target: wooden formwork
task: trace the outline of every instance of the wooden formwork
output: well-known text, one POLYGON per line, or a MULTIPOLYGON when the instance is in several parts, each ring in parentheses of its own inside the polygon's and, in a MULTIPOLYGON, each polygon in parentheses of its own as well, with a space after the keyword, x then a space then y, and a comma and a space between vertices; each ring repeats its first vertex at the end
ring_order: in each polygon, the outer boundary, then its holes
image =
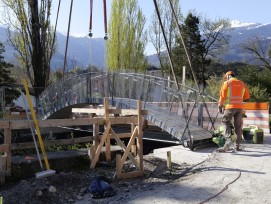
POLYGON ((143 120, 143 114, 146 114, 146 111, 142 110, 142 102, 138 100, 138 106, 136 110, 114 109, 109 108, 108 100, 106 97, 104 100, 104 107, 101 109, 86 109, 74 108, 71 112, 82 113, 86 113, 99 115, 103 115, 105 120, 105 130, 102 136, 99 138, 99 125, 94 126, 93 131, 94 141, 93 139, 93 144, 90 148, 91 168, 95 168, 98 161, 103 148, 105 149, 105 152, 107 161, 111 161, 111 139, 114 139, 122 150, 123 150, 123 154, 117 154, 116 159, 116 177, 120 179, 136 177, 142 176, 144 174, 143 165, 143 140, 142 138, 143 134, 142 130, 143 120), (122 116, 114 118, 116 124, 118 124, 118 120, 123 125, 123 115, 130 115, 134 120, 129 122, 131 125, 131 133, 117 134, 114 131, 111 126, 110 114, 117 114, 122 116), (129 158, 136 168, 136 170, 132 172, 127 172, 123 173, 122 171, 124 164, 128 158, 129 158), (130 138, 127 146, 122 142, 121 138, 130 138))

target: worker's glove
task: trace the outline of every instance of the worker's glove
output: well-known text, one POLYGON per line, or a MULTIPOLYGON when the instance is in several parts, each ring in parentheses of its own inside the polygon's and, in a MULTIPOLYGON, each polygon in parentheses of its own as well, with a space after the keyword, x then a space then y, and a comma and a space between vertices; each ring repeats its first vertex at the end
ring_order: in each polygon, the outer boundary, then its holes
POLYGON ((219 113, 222 114, 224 113, 224 107, 222 106, 217 107, 219 108, 219 113))

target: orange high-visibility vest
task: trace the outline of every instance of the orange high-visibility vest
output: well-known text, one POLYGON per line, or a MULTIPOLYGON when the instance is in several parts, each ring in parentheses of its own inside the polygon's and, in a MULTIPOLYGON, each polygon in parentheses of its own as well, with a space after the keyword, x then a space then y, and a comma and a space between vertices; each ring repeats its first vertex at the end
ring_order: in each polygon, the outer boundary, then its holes
POLYGON ((219 106, 225 106, 225 109, 237 108, 242 109, 243 107, 243 100, 249 99, 251 97, 250 96, 249 92, 245 83, 235 78, 231 78, 231 79, 223 83, 220 93, 219 106))

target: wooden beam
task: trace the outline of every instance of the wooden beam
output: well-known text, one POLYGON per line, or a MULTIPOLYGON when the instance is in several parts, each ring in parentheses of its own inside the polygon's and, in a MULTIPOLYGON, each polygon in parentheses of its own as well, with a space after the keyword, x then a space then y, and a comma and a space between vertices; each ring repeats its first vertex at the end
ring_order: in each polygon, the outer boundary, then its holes
POLYGON ((90 168, 94 169, 99 158, 100 153, 102 148, 109 133, 111 128, 111 125, 110 120, 106 126, 106 127, 105 131, 103 135, 96 151, 95 152, 94 158, 92 162, 91 161, 91 165, 90 168))
MULTIPOLYGON (((110 135, 107 135, 106 142, 106 158, 107 162, 110 162, 111 161, 111 157, 110 144, 111 146, 110 142, 111 141, 110 139, 110 135)), ((104 105, 105 117, 106 125, 109 121, 109 103, 108 98, 104 98, 104 105)))
POLYGON ((0 121, 0 129, 4 129, 9 128, 9 121, 0 121))
POLYGON ((7 163, 7 156, 5 155, 0 155, 0 184, 4 184, 5 182, 6 173, 7 163))
POLYGON ((72 113, 86 113, 90 114, 95 113, 97 115, 105 115, 105 111, 104 108, 100 109, 99 107, 99 109, 87 108, 72 108, 72 113))
MULTIPOLYGON (((56 119, 40 120, 38 121, 39 125, 41 128, 50 127, 73 126, 84 126, 95 124, 100 125, 104 125, 105 123, 105 119, 96 117, 94 118, 88 118, 68 119, 56 119)), ((14 121, 10 121, 0 122, 0 129, 5 129, 10 127, 10 129, 29 129, 29 123, 27 120, 12 120, 14 121)), ((134 117, 110 117, 109 120, 111 121, 111 125, 118 124, 127 124, 135 122, 136 118, 134 117)), ((34 124, 33 123, 33 121, 31 119, 30 123, 34 124)))
POLYGON ((122 168, 120 164, 121 160, 121 156, 118 152, 116 155, 116 176, 118 179, 121 175, 121 170, 122 168))
POLYGON ((144 128, 142 128, 143 122, 143 117, 141 113, 142 105, 142 101, 139 100, 137 104, 138 110, 138 132, 137 143, 138 157, 139 167, 140 171, 143 171, 143 138, 142 140, 143 133, 142 129, 144 128))
POLYGON ((12 129, 9 128, 5 129, 4 134, 4 143, 8 146, 8 150, 6 152, 6 157, 7 155, 6 162, 6 173, 9 177, 11 174, 11 155, 12 157, 11 152, 11 130, 12 129))
POLYGON ((144 172, 142 171, 133 171, 134 172, 119 173, 121 174, 117 175, 117 178, 120 179, 126 179, 140 177, 144 175, 144 172))
MULTIPOLYGON (((97 115, 105 115, 105 109, 101 108, 103 109, 84 108, 72 108, 72 113, 86 113, 91 114, 95 113, 97 115)), ((111 114, 118 114, 122 116, 132 115, 136 115, 138 114, 138 110, 136 109, 108 109, 108 113, 111 114)), ((148 113, 148 111, 146 110, 142 110, 141 113, 143 115, 147 115, 148 113)))
POLYGON ((94 148, 94 150, 95 152, 99 144, 100 135, 99 134, 99 128, 100 130, 99 125, 95 124, 93 126, 93 135, 94 139, 93 142, 94 148))

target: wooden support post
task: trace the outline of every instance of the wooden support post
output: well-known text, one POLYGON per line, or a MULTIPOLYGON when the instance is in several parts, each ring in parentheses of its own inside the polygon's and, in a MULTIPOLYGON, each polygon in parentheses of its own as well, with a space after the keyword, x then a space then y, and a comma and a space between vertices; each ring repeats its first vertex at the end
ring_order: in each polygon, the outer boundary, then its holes
POLYGON ((101 153, 102 148, 108 136, 109 137, 110 137, 109 133, 111 128, 111 124, 109 120, 107 124, 106 123, 106 128, 104 133, 98 146, 97 150, 95 152, 93 160, 92 160, 90 168, 94 169, 99 158, 100 153, 101 153))
POLYGON ((6 175, 10 176, 11 174, 11 161, 12 163, 11 158, 11 130, 10 125, 9 123, 9 128, 5 129, 4 136, 5 134, 4 139, 4 143, 7 145, 8 149, 6 153, 5 152, 6 158, 6 175))
POLYGON ((93 133, 94 141, 93 139, 94 150, 96 151, 97 148, 99 144, 99 124, 93 124, 93 133))
MULTIPOLYGON (((106 158, 107 162, 110 162, 111 161, 111 157, 110 142, 110 136, 108 133, 106 140, 106 158)), ((108 98, 104 98, 104 104, 105 114, 105 118, 106 124, 108 123, 109 119, 109 105, 108 98)))
MULTIPOLYGON (((136 140, 131 141, 134 142, 132 144, 131 151, 133 156, 136 156, 136 149, 135 142, 136 140)), ((131 122, 131 133, 133 133, 136 127, 136 125, 134 121, 132 124, 131 122)))
POLYGON ((167 166, 170 171, 172 170, 172 166, 171 157, 171 151, 167 151, 167 166))
POLYGON ((5 182, 6 171, 7 161, 7 156, 5 155, 1 155, 0 158, 0 184, 4 184, 5 182))
POLYGON ((90 145, 88 152, 88 154, 90 158, 91 161, 93 161, 95 153, 96 150, 94 145, 90 145))
POLYGON ((140 173, 141 171, 143 175, 143 141, 142 136, 143 138, 142 124, 143 120, 142 111, 142 101, 139 100, 137 104, 138 110, 138 126, 137 131, 138 129, 137 144, 138 161, 138 162, 140 169, 139 167, 140 173))
POLYGON ((135 156, 137 155, 137 151, 136 146, 134 143, 132 146, 132 151, 131 149, 133 156, 135 156))
POLYGON ((131 132, 133 132, 136 126, 134 122, 132 123, 131 124, 131 132))
POLYGON ((143 123, 143 127, 142 127, 144 130, 148 128, 148 120, 144 120, 143 123))
POLYGON ((121 174, 121 171, 122 167, 120 163, 121 163, 121 155, 118 153, 117 152, 116 159, 116 177, 119 178, 121 174))

